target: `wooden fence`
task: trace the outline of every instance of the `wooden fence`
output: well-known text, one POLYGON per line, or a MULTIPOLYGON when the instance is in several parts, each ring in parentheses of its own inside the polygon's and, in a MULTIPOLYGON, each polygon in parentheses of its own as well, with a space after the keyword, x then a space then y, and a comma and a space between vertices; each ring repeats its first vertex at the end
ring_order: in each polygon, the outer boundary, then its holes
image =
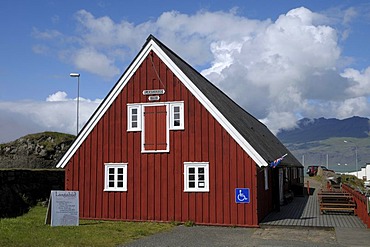
POLYGON ((344 184, 343 183, 342 188, 343 190, 348 192, 352 194, 356 204, 355 214, 366 224, 369 229, 370 227, 370 216, 368 213, 367 205, 368 201, 367 202, 368 198, 364 195, 348 186, 344 184))

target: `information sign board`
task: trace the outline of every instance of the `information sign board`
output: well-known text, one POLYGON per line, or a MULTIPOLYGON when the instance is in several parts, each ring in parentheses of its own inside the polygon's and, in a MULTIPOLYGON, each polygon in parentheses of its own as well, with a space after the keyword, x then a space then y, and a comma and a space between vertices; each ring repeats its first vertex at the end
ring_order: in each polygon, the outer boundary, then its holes
POLYGON ((46 224, 50 224, 52 226, 79 226, 79 191, 51 191, 48 207, 46 219, 46 224))

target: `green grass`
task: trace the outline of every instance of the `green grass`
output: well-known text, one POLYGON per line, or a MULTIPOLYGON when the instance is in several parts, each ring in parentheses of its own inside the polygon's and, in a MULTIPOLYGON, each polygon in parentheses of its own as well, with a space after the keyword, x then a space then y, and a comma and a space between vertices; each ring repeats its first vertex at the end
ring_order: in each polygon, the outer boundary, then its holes
POLYGON ((46 208, 40 206, 36 206, 23 216, 15 218, 0 219, 0 246, 22 246, 26 247, 39 246, 51 246, 55 247, 66 246, 117 246, 132 241, 141 237, 168 230, 172 228, 173 224, 146 222, 133 222, 111 221, 81 220, 79 226, 52 227, 44 224, 46 212, 46 208))
POLYGON ((355 189, 360 189, 361 191, 365 191, 364 181, 352 175, 341 175, 342 184, 343 183, 344 183, 355 189))

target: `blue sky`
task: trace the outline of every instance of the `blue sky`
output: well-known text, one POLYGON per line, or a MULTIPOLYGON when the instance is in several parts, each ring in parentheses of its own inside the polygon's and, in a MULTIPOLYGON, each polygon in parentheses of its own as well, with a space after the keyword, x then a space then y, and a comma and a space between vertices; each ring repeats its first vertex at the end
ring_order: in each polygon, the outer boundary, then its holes
POLYGON ((77 88, 77 80, 68 76, 70 72, 80 72, 81 124, 85 123, 93 111, 110 90, 144 43, 147 36, 153 34, 197 69, 248 111, 258 118, 276 133, 278 129, 294 127, 295 121, 302 117, 328 117, 345 118, 355 115, 370 117, 370 46, 370 4, 361 0, 341 1, 300 1, 296 0, 276 1, 100 1, 67 0, 63 1, 32 1, 8 0, 0 3, 0 117, 0 143, 12 140, 25 134, 48 130, 75 133, 75 111, 77 88))

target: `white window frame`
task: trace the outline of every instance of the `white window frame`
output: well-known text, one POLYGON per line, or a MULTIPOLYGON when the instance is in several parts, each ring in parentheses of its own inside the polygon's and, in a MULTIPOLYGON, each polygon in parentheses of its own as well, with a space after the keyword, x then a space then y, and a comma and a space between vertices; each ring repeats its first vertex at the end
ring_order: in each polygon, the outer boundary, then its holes
POLYGON ((209 162, 184 162, 184 192, 209 192, 209 162), (195 188, 190 188, 189 185, 189 168, 195 168, 195 188), (204 181, 205 185, 204 188, 199 188, 198 173, 198 168, 204 168, 204 181))
POLYGON ((184 130, 184 103, 182 102, 178 103, 170 103, 170 130, 184 130), (179 107, 179 118, 180 124, 179 126, 175 126, 175 122, 174 124, 175 118, 175 107, 179 107))
POLYGON ((142 108, 140 104, 135 104, 133 105, 127 105, 127 131, 141 131, 142 129, 142 108), (132 120, 133 114, 132 112, 135 108, 137 111, 137 126, 135 127, 132 126, 133 122, 132 120))
POLYGON ((128 164, 126 163, 105 163, 105 174, 104 191, 127 191, 127 168, 128 164), (118 187, 118 170, 119 168, 123 168, 123 180, 122 178, 123 185, 122 187, 118 187), (114 186, 112 187, 109 186, 109 181, 110 183, 109 176, 109 169, 112 168, 114 169, 114 186))

